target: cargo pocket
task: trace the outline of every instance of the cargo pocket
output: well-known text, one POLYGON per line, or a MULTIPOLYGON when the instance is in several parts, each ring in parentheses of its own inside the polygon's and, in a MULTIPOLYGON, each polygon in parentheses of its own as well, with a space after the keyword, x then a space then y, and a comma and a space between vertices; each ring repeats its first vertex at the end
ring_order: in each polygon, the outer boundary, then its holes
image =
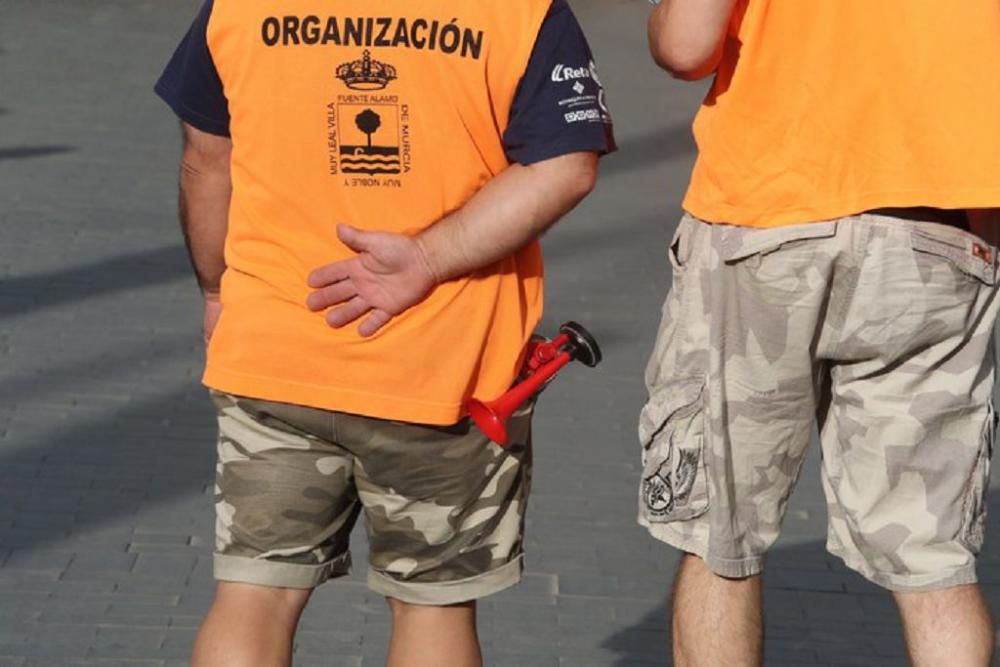
POLYGON ((991 401, 988 410, 988 414, 980 439, 980 446, 975 467, 970 478, 963 505, 963 520, 961 542, 974 553, 978 553, 983 545, 987 511, 987 497, 990 478, 990 468, 997 423, 997 415, 991 401))
POLYGON ((751 260, 756 260, 784 248, 797 246, 805 241, 829 238, 837 235, 838 221, 827 221, 782 227, 762 229, 748 227, 728 226, 723 229, 720 242, 720 253, 724 261, 729 264, 751 260))
POLYGON ((941 231, 922 229, 911 229, 910 234, 910 243, 918 258, 931 256, 945 260, 961 273, 992 287, 995 282, 995 266, 994 249, 970 234, 949 230, 941 231))
POLYGON ((709 506, 708 480, 703 449, 705 438, 705 419, 703 403, 704 383, 703 378, 689 378, 665 384, 655 391, 643 409, 640 417, 639 434, 643 449, 643 470, 639 502, 640 515, 652 524, 692 519, 705 513, 709 506))
POLYGON ((667 255, 670 264, 674 275, 679 276, 683 271, 688 260, 691 250, 691 241, 690 237, 693 230, 699 223, 692 217, 688 214, 685 214, 679 223, 668 246, 667 255))

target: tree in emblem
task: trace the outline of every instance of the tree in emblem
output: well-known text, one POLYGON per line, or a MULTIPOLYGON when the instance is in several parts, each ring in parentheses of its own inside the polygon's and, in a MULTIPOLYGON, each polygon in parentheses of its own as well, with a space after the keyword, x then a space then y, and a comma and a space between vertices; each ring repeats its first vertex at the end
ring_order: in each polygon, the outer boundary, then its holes
POLYGON ((364 132, 367 136, 368 142, 368 150, 370 151, 372 147, 372 135, 378 130, 381 125, 381 117, 371 109, 366 109, 356 116, 355 121, 356 125, 360 131, 364 132))

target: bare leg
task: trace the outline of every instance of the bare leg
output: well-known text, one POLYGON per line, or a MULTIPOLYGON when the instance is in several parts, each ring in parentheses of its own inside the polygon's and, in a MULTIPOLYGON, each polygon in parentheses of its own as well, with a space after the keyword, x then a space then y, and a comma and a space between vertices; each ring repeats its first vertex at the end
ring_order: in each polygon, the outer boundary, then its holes
POLYGON ((991 663, 995 639, 992 621, 989 610, 978 586, 964 585, 930 592, 914 593, 896 593, 894 596, 902 618, 905 638, 914 667, 947 665, 951 667, 988 667, 991 663))
POLYGON ((263 665, 278 667, 291 665, 292 641, 300 615, 312 590, 278 588, 220 581, 211 609, 202 624, 196 639, 192 659, 192 667, 252 667, 263 665))
POLYGON ((672 621, 674 663, 676 667, 759 667, 762 663, 763 628, 762 617, 761 578, 757 576, 741 579, 727 579, 714 574, 700 558, 686 553, 682 558, 674 582, 672 621))
POLYGON ((394 620, 387 667, 482 667, 482 659, 476 629, 476 604, 472 602, 449 606, 430 606, 412 605, 388 598, 394 620))

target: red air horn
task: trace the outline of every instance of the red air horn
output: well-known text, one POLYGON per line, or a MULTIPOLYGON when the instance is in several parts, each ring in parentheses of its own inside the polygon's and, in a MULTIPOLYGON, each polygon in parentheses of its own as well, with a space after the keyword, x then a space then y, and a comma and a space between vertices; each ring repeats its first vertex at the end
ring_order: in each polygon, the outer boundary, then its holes
POLYGON ((521 405, 544 387, 560 369, 573 360, 577 360, 589 367, 595 367, 601 360, 601 352, 596 340, 585 328, 574 322, 568 322, 560 326, 560 335, 552 340, 534 335, 528 343, 520 381, 500 397, 487 403, 471 398, 466 405, 470 416, 483 433, 499 445, 506 445, 508 437, 506 426, 508 419, 521 405))

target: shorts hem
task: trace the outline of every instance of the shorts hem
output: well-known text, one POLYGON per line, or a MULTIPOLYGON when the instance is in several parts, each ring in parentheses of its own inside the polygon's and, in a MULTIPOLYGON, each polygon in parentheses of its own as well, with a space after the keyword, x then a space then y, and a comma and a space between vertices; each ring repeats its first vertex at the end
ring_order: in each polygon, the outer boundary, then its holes
POLYGON ((711 554, 708 548, 700 541, 682 536, 665 524, 654 524, 640 518, 639 523, 646 528, 652 537, 677 549, 701 558, 713 573, 724 578, 739 579, 760 575, 763 571, 764 556, 750 556, 736 559, 719 557, 711 554))
POLYGON ((214 554, 213 567, 215 580, 243 583, 274 587, 304 589, 312 589, 330 579, 341 577, 350 573, 351 565, 350 553, 346 553, 325 563, 310 565, 279 562, 257 558, 219 554, 214 554))
POLYGON ((872 583, 892 592, 914 593, 935 591, 958 586, 979 583, 974 563, 962 566, 943 573, 916 575, 878 572, 869 567, 862 561, 847 554, 840 550, 827 547, 828 551, 842 561, 849 569, 853 570, 872 583))
POLYGON ((451 605, 478 599, 499 592, 520 582, 523 569, 523 554, 496 569, 471 577, 458 580, 426 583, 402 581, 370 568, 368 574, 368 584, 370 589, 375 592, 409 604, 435 606, 451 605))

